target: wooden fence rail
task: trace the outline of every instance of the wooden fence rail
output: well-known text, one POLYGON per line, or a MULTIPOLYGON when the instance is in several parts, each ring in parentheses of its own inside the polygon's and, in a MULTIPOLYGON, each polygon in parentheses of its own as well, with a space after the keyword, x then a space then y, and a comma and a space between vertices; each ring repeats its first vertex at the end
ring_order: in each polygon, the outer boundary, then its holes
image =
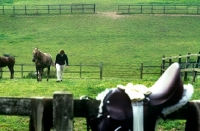
POLYGON ((135 14, 200 14, 200 5, 192 5, 186 4, 182 5, 174 4, 173 5, 169 4, 146 4, 138 5, 140 4, 137 4, 133 5, 118 5, 118 13, 122 13, 135 14))
POLYGON ((61 4, 59 5, 0 5, 0 14, 24 14, 28 15, 33 14, 61 14, 78 13, 95 13, 96 9, 96 5, 94 4, 61 4))
MULTIPOLYGON (((46 122, 48 122, 48 126, 52 126, 55 131, 73 131, 74 126, 73 123, 73 119, 76 117, 84 117, 82 118, 91 117, 96 117, 98 112, 98 108, 100 103, 100 101, 94 100, 83 100, 73 99, 73 94, 72 94, 68 92, 64 92, 56 91, 58 92, 54 92, 53 97, 43 98, 36 98, 4 97, 0 97, 0 115, 21 116, 30 116, 30 120, 29 131, 42 131, 42 129, 45 125, 46 122)), ((167 116, 167 119, 186 119, 189 112, 188 108, 193 108, 191 103, 196 103, 194 104, 199 106, 200 102, 198 101, 190 101, 190 102, 181 108, 177 111, 167 116)))
MULTIPOLYGON (((161 66, 147 66, 142 63, 141 66, 139 66, 135 64, 113 65, 103 64, 104 63, 96 64, 84 64, 80 63, 80 64, 69 65, 71 66, 69 68, 65 70, 65 77, 70 78, 89 78, 94 79, 113 78, 130 78, 143 79, 143 77, 151 75, 156 75, 154 76, 159 77, 161 74, 161 66)), ((15 67, 15 78, 27 78, 32 77, 30 78, 35 78, 35 66, 32 64, 16 64, 15 67), (32 74, 31 75, 31 76, 28 75, 32 74)), ((9 71, 7 67, 0 69, 0 78, 9 78, 9 71)), ((51 76, 56 78, 56 69, 53 67, 51 67, 51 76)), ((47 72, 44 72, 44 76, 46 73, 47 72)))
MULTIPOLYGON (((149 77, 153 77, 157 78, 160 77, 165 70, 169 65, 173 63, 171 59, 178 59, 178 61, 181 66, 181 72, 183 77, 184 75, 184 80, 187 80, 189 74, 193 77, 193 82, 195 82, 195 79, 199 72, 200 74, 200 67, 199 69, 200 62, 199 62, 200 58, 200 54, 191 54, 189 55, 182 56, 164 57, 162 59, 162 63, 160 66, 156 66, 144 65, 142 62, 140 66, 136 64, 113 65, 103 64, 104 63, 96 64, 81 64, 83 63, 78 64, 70 65, 70 68, 66 69, 65 72, 65 76, 66 78, 75 79, 84 78, 97 79, 114 78, 137 79, 141 79, 149 77), (195 61, 189 60, 190 56, 196 56, 198 59, 195 61), (187 58, 185 63, 184 61, 183 63, 183 58, 187 58)), ((15 67, 15 78, 36 78, 35 71, 35 66, 32 64, 16 64, 15 67)), ((3 68, 0 68, 0 78, 9 78, 10 73, 7 67, 3 68)), ((51 67, 50 77, 52 78, 56 78, 56 69, 53 67, 51 67)), ((46 75, 46 72, 44 72, 44 75, 46 75)))

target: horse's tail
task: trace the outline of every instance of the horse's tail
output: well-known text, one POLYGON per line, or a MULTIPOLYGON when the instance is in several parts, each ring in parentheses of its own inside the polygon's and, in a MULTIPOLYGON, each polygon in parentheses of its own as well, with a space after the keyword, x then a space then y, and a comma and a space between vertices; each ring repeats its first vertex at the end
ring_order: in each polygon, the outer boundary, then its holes
POLYGON ((49 65, 54 66, 55 66, 55 63, 54 63, 51 55, 49 53, 49 55, 51 59, 51 64, 49 65))
POLYGON ((52 59, 51 65, 54 66, 55 66, 55 64, 53 60, 52 59))

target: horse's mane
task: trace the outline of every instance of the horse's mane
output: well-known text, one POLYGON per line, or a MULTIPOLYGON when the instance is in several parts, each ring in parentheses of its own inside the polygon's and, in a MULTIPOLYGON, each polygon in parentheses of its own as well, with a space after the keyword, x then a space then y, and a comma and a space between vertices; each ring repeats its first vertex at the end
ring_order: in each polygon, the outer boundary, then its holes
POLYGON ((43 55, 44 55, 46 54, 37 48, 33 49, 38 51, 36 52, 43 55))

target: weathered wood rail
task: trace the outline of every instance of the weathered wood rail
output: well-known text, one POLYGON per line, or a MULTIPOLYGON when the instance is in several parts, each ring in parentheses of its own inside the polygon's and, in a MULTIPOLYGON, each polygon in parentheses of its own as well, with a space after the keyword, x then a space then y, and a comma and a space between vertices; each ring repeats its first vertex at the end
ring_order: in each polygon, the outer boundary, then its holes
MULTIPOLYGON (((55 131, 73 131, 74 126, 73 125, 73 118, 78 117, 85 117, 83 118, 90 117, 96 117, 98 112, 98 108, 100 103, 100 101, 94 100, 83 100, 73 99, 73 94, 71 94, 67 92, 61 92, 57 91, 59 92, 54 92, 53 97, 44 98, 40 97, 34 98, 30 98, 8 97, 0 97, 0 115, 4 115, 25 116, 30 116, 30 124, 29 131, 42 131, 43 126, 50 126, 55 131)), ((167 119, 187 119, 189 112, 188 112, 192 105, 192 103, 197 103, 199 106, 200 102, 200 101, 191 101, 187 103, 187 104, 177 111, 167 116, 167 119)))

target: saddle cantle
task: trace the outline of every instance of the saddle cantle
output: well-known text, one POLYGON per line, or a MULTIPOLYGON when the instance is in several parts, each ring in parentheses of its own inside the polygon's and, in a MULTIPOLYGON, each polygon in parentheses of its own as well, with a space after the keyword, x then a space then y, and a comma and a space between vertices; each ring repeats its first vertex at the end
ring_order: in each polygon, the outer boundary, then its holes
MULTIPOLYGON (((127 93, 124 89, 118 86, 118 88, 113 88, 102 93, 102 98, 99 99, 100 93, 97 97, 97 100, 101 100, 101 103, 99 107, 99 112, 98 119, 100 119, 97 129, 92 131, 151 131, 155 131, 156 122, 159 117, 166 115, 169 111, 165 114, 161 114, 169 108, 170 108, 171 112, 175 111, 186 103, 191 97, 193 92, 193 88, 190 84, 188 87, 189 92, 187 95, 187 89, 185 89, 185 84, 184 87, 180 75, 180 68, 178 63, 173 63, 162 75, 155 83, 155 84, 148 89, 152 93, 148 94, 144 94, 146 99, 140 100, 135 103, 135 101, 131 99, 133 97, 130 97, 131 93, 127 93), (138 118, 143 121, 143 125, 137 125, 138 121, 137 120, 138 118), (176 109, 171 109, 175 105, 176 109), (137 108, 138 104, 141 107, 137 108), (184 97, 184 103, 182 100, 184 97), (178 104, 180 106, 177 108, 178 104), (141 111, 142 108, 142 113, 141 111)), ((130 84, 124 87, 130 87, 130 84)))
POLYGON ((152 106, 156 106, 159 105, 164 107, 169 106, 175 104, 181 99, 183 92, 183 83, 180 76, 180 67, 178 63, 173 63, 163 74, 150 89, 152 93, 149 95, 150 103, 152 106))

